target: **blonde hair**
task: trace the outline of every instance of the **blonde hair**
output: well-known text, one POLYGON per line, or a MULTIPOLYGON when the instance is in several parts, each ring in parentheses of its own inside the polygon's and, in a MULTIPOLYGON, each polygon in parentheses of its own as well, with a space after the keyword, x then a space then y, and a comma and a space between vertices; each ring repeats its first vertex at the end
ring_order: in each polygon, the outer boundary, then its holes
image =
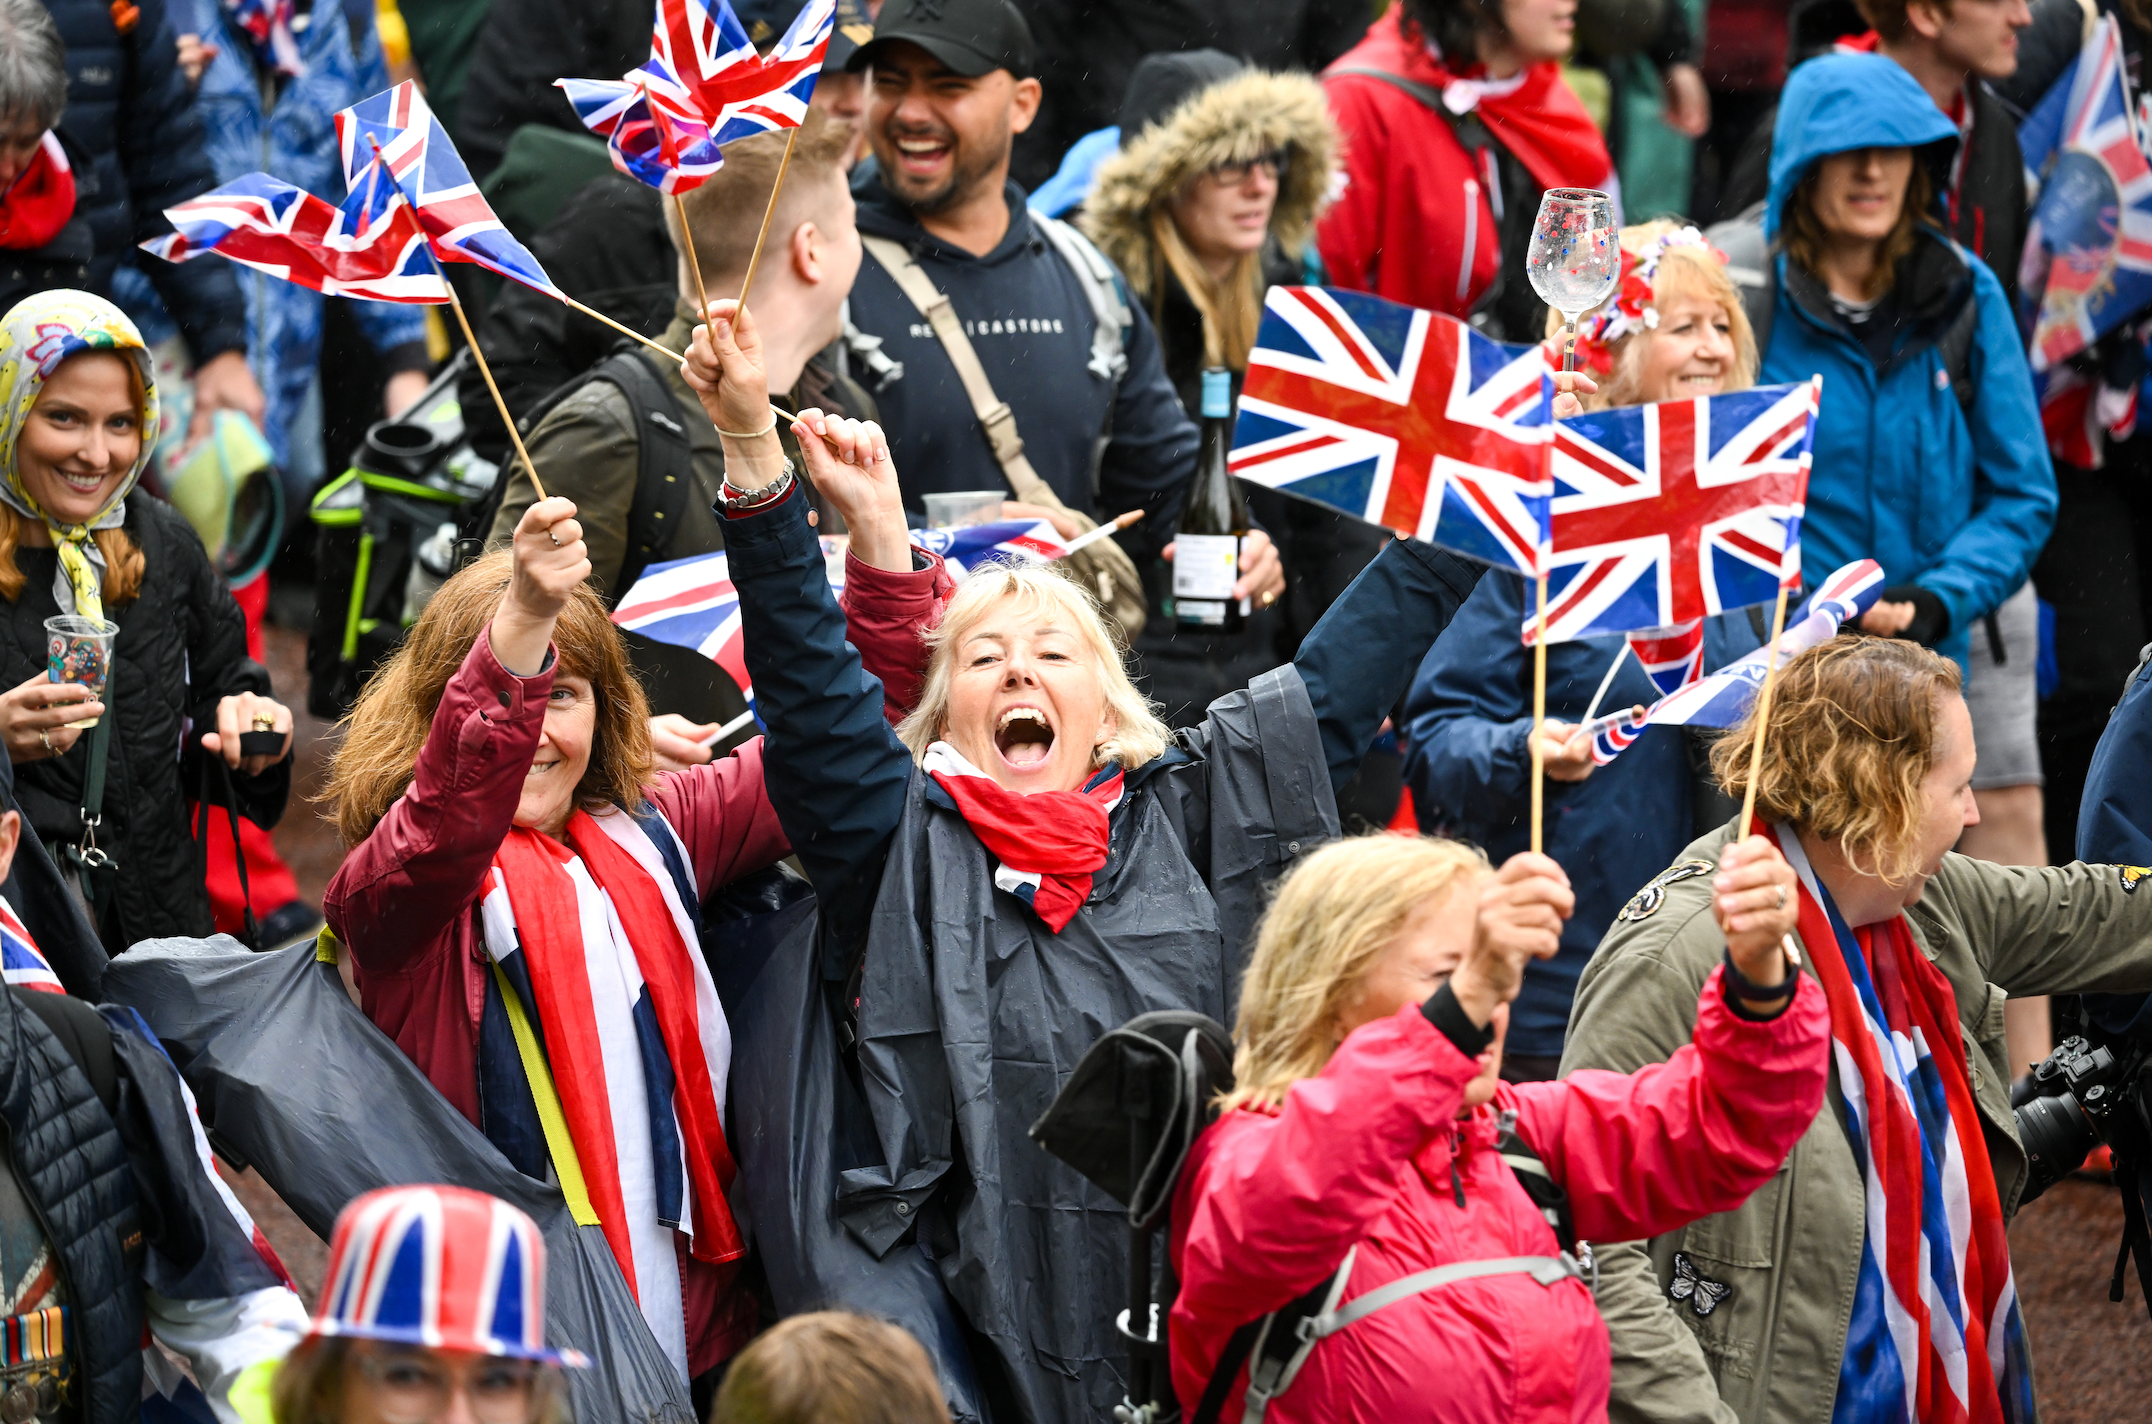
MULTIPOLYGON (((1716 304, 1727 316, 1736 358, 1723 386, 1729 392, 1753 387, 1760 367, 1760 352, 1741 297, 1724 265, 1706 248, 1679 244, 1664 248, 1653 281, 1653 302, 1656 307, 1687 296, 1716 304)), ((1643 403, 1641 386, 1645 354, 1654 333, 1648 331, 1620 337, 1608 348, 1614 367, 1595 395, 1578 397, 1585 409, 1596 410, 1643 403)), ((1664 218, 1623 228, 1619 236, 1624 252, 1639 253, 1652 243, 1687 224, 1664 218)), ((1548 339, 1560 339, 1566 329, 1560 314, 1549 310, 1546 329, 1548 339)), ((1619 289, 1606 300, 1613 303, 1619 296, 1619 289)))
MULTIPOLYGON (((310 1336, 300 1341, 278 1366, 270 1387, 274 1424, 341 1424, 343 1374, 354 1341, 344 1337, 310 1336)), ((565 1391, 557 1367, 543 1366, 534 1376, 532 1424, 570 1424, 565 1391)))
POLYGON ((924 1349, 907 1331, 893 1324, 846 1311, 823 1311, 788 1317, 752 1341, 730 1364, 713 1404, 709 1424, 947 1424, 949 1415, 934 1369, 924 1349))
MULTIPOLYGON (((442 585, 396 651, 372 677, 345 720, 322 800, 334 803, 338 832, 348 847, 363 841, 409 784, 445 689, 497 611, 511 578, 513 551, 503 548, 480 557, 442 585)), ((597 707, 591 761, 576 789, 578 804, 590 811, 613 805, 636 807, 655 772, 646 696, 628 664, 623 643, 600 598, 587 584, 578 585, 558 619, 552 639, 557 658, 556 676, 579 676, 590 681, 597 707)))
MULTIPOLYGON (((1919 870, 1923 783, 1936 764, 1942 699, 1959 694, 1962 676, 1955 662, 1906 639, 1842 636, 1798 654, 1779 669, 1770 713, 1755 810, 1766 823, 1789 822, 1803 832, 1838 841, 1850 862, 1894 885, 1906 884, 1919 870)), ((1753 705, 1747 717, 1714 745, 1712 770, 1721 787, 1738 801, 1746 793, 1756 720, 1753 705)))
POLYGON ((1090 592, 1054 565, 1013 566, 990 565, 971 572, 947 604, 938 626, 924 634, 930 653, 928 672, 917 706, 897 727, 897 734, 918 761, 934 741, 945 739, 957 650, 962 641, 1006 600, 1014 600, 1018 616, 1046 615, 1066 624, 1091 654, 1092 666, 1117 728, 1093 750, 1093 766, 1116 763, 1129 770, 1163 755, 1172 734, 1128 676, 1121 649, 1090 592))
MULTIPOLYGON (((1199 262, 1187 244, 1167 205, 1161 205, 1150 213, 1150 227, 1161 256, 1201 318, 1205 367, 1222 367, 1245 372, 1263 312, 1264 283, 1259 252, 1242 253, 1225 279, 1216 278, 1199 262)), ((1151 303, 1154 324, 1162 323, 1166 284, 1160 283, 1151 303)))
POLYGON ((1321 1072, 1342 1040, 1337 1028, 1343 1011, 1378 958, 1391 946, 1412 914, 1429 901, 1475 881, 1489 869, 1484 853, 1461 842, 1379 833, 1332 842, 1306 857, 1283 881, 1261 923, 1242 988, 1234 1034, 1236 1087, 1221 1099, 1222 1108, 1278 1106, 1293 1083, 1321 1072))
POLYGON ((811 221, 832 237, 829 210, 846 179, 841 162, 852 136, 849 126, 830 119, 822 110, 809 108, 806 121, 795 132, 789 164, 784 161, 789 135, 776 132, 754 135, 725 146, 723 167, 709 180, 681 196, 681 201, 662 203, 666 231, 676 253, 684 254, 680 209, 684 207, 707 290, 731 296, 746 273, 761 227, 761 215, 775 186, 780 166, 787 174, 769 225, 771 249, 785 249, 801 224, 811 221))

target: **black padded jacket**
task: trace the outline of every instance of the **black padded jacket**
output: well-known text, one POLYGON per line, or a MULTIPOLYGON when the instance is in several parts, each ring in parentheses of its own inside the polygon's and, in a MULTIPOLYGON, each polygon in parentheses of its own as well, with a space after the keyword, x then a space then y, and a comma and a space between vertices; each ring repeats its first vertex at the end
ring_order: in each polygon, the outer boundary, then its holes
MULTIPOLYGON (((271 692, 268 671, 248 656, 243 615, 191 527, 170 505, 138 491, 128 498, 125 529, 144 553, 145 571, 138 597, 105 610, 119 628, 106 713, 117 717, 110 745, 99 845, 119 862, 114 898, 99 928, 107 950, 115 954, 145 938, 213 933, 203 854, 193 836, 188 805, 203 783, 201 733, 214 729, 216 704, 223 695, 271 692)), ((14 603, 0 603, 0 688, 19 685, 46 667, 44 620, 59 612, 52 588, 57 555, 50 549, 22 547, 14 552, 26 583, 14 603)), ((86 733, 62 756, 16 766, 16 797, 32 827, 46 844, 78 842, 91 739, 86 733)), ((230 778, 240 812, 266 828, 277 823, 289 795, 292 760, 288 758, 258 776, 230 778)), ((223 800, 225 782, 210 771, 210 799, 223 800)))

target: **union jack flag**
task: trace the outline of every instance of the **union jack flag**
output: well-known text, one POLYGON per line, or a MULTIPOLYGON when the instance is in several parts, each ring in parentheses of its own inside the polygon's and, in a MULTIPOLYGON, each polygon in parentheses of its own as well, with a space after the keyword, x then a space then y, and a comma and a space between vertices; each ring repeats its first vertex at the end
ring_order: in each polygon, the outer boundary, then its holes
MULTIPOLYGON (((176 231, 140 244, 144 250, 176 263, 210 252, 327 294, 398 303, 443 303, 449 298, 417 221, 392 182, 379 185, 387 191, 376 212, 369 212, 375 200, 364 183, 340 208, 267 174, 254 173, 164 211, 176 231)), ((379 175, 379 166, 369 164, 369 174, 379 175)))
POLYGON ((658 75, 678 76, 701 114, 709 118, 716 143, 723 144, 761 132, 797 127, 803 122, 826 53, 835 15, 835 0, 808 0, 768 54, 759 56, 726 0, 657 0, 651 61, 643 70, 658 75))
POLYGON ((607 141, 608 154, 617 170, 666 194, 683 193, 703 184, 721 168, 724 160, 707 123, 699 115, 683 114, 654 95, 657 86, 638 73, 641 83, 563 78, 556 81, 587 128, 607 141))
POLYGON ((1019 565, 1051 561, 1066 552, 1057 534, 1048 522, 1022 520, 912 531, 912 539, 918 546, 941 556, 953 580, 961 581, 969 571, 984 563, 997 562, 1019 565))
POLYGON ((65 994, 66 989, 10 903, 0 899, 0 979, 16 988, 65 994))
POLYGON ((1359 518, 1534 577, 1542 570, 1551 486, 1547 477, 1548 397, 1539 347, 1495 343, 1456 319, 1353 292, 1326 288, 1272 287, 1250 361, 1228 467, 1236 476, 1347 512, 1359 518))
POLYGON ((1702 677, 1703 620, 1693 620, 1671 628, 1651 629, 1630 634, 1626 646, 1663 697, 1702 677))
POLYGON ((456 149, 412 81, 405 81, 335 114, 346 180, 354 192, 375 189, 364 178, 377 150, 396 186, 408 201, 437 258, 473 263, 556 297, 561 295, 534 256, 506 229, 478 189, 456 149))
MULTIPOLYGON (((1820 384, 1818 376, 1804 384, 1755 388, 1726 395, 1593 412, 1556 422, 1546 635, 1550 642, 1678 624, 1773 598, 1781 581, 1798 576, 1798 540, 1820 384)), ((1535 619, 1526 618, 1522 636, 1532 642, 1535 619)))
POLYGON ((617 603, 610 617, 617 626, 644 634, 658 642, 694 649, 720 665, 751 700, 752 692, 744 657, 739 596, 730 578, 727 554, 720 552, 650 564, 617 603))
POLYGON ((2116 21, 2105 15, 2095 25, 2070 76, 2068 97, 2050 168, 2042 175, 2026 245, 2027 289, 2040 292, 2030 348, 2030 366, 2037 376, 2084 348, 2152 303, 2152 164, 2148 164, 2136 126, 2116 21))

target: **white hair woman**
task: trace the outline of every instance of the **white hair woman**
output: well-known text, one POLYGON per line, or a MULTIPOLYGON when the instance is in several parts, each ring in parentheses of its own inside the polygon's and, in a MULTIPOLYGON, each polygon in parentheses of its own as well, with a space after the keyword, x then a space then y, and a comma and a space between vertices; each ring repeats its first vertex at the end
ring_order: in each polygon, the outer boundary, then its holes
POLYGON ((1565 1195, 1568 1224, 1580 1240, 1620 1240, 1744 1202, 1773 1173, 1822 1105, 1828 1057, 1824 993, 1800 976, 1779 943, 1793 922, 1791 868, 1761 839, 1730 848, 1713 885, 1723 962, 1703 984, 1692 1049, 1632 1076, 1592 1071, 1558 1082, 1505 1085, 1498 1078, 1509 1012, 1525 963, 1554 954, 1571 895, 1560 868, 1542 855, 1518 854, 1494 875, 1479 852, 1461 844, 1382 835, 1326 845, 1290 873, 1262 924, 1240 999, 1233 1088, 1222 1115, 1191 1148, 1175 1199, 1173 1266, 1181 1282, 1170 1328, 1176 1394, 1191 1413, 1204 1397, 1256 1403, 1232 1340, 1241 1329, 1327 1281, 1332 1310, 1371 1312, 1317 1343, 1296 1373, 1270 1386, 1266 1418, 1279 1424, 1346 1419, 1543 1423, 1605 1417, 1611 1361, 1606 1327, 1568 1248, 1506 1157, 1531 1153, 1565 1195), (1477 1264, 1482 1270, 1380 1305, 1368 1297, 1420 1272, 1477 1264))
MULTIPOLYGON (((790 763, 811 780, 792 785, 771 765, 770 797, 821 903, 824 974, 852 977, 842 991, 876 1146, 850 1161, 837 1191, 838 1233, 883 1260, 915 1231, 983 1354, 978 1373, 1007 1382, 1025 1418, 1105 1417, 1125 1393, 1118 1365, 1127 1352, 1097 1305, 1123 1276, 1125 1214, 1108 1198, 1029 1144, 1025 1135, 1099 1031, 1150 1009, 1188 1008, 1222 1018, 1269 881, 1337 830, 1334 789, 1355 770, 1409 671, 1477 581, 1479 568, 1419 543, 1393 541, 1286 665, 1213 704, 1202 725, 1169 735, 1130 685, 1122 655, 1086 593, 1051 569, 974 574, 952 599, 931 641, 925 691, 898 734, 882 722, 880 690, 860 675, 812 528, 770 423, 754 324, 721 301, 713 327, 699 328, 686 368, 726 446, 726 545, 741 604, 748 664, 773 750, 801 738, 817 755, 790 763), (814 792, 843 787, 845 814, 825 819, 806 810, 814 792)), ((806 412, 797 423, 810 477, 863 507, 898 507, 898 485, 879 429, 806 412)), ((837 1305, 867 1270, 825 1284, 837 1305)), ((953 1333, 918 1317, 904 1321, 925 1339, 953 1333)))

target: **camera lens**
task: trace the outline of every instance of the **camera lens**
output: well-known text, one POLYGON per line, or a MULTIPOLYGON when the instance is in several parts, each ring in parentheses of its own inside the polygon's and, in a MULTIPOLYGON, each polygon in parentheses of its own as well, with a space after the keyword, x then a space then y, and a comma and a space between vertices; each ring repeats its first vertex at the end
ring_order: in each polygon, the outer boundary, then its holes
POLYGON ((2099 1143, 2099 1135, 2072 1094, 2034 1097, 2017 1108, 2015 1114, 2019 1138, 2030 1160, 2026 1187, 2020 1199, 2020 1206, 2037 1198, 2049 1187, 2076 1169, 2099 1143))

